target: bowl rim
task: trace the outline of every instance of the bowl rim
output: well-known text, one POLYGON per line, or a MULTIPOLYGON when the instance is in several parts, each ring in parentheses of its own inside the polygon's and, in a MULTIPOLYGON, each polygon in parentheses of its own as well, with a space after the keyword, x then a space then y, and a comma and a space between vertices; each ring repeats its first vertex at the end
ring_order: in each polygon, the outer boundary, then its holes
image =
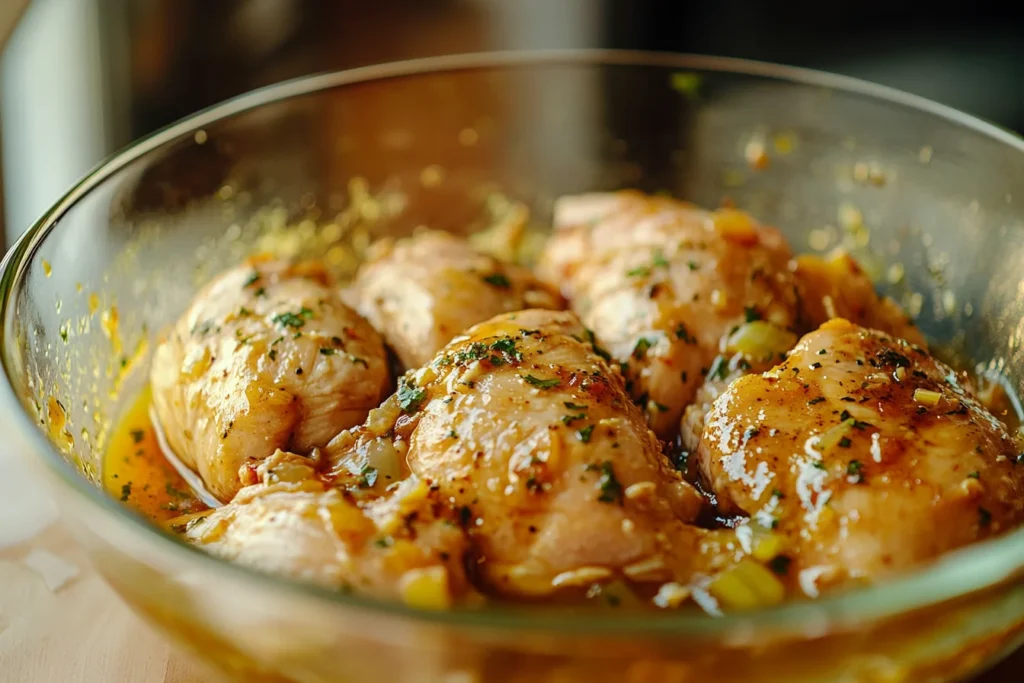
POLYGON ((442 72, 572 65, 646 67, 737 74, 844 92, 908 108, 966 128, 1024 153, 1024 137, 979 118, 919 96, 847 76, 751 60, 678 53, 591 49, 485 52, 422 58, 308 75, 251 91, 204 109, 137 140, 93 168, 19 238, 0 263, 0 315, 3 321, 2 354, 4 381, 0 383, 0 405, 33 447, 32 457, 41 457, 56 480, 100 514, 145 535, 158 552, 175 555, 180 563, 194 562, 228 580, 240 579, 295 598, 328 601, 342 607, 366 610, 384 616, 401 617, 425 624, 518 631, 554 631, 566 634, 719 636, 735 632, 797 632, 820 634, 901 614, 976 593, 1012 580, 1024 570, 1024 528, 950 552, 929 565, 878 584, 816 599, 787 602, 775 607, 714 617, 702 613, 626 614, 559 613, 533 608, 491 607, 484 610, 423 611, 388 602, 343 593, 308 583, 275 576, 224 561, 172 537, 89 482, 61 457, 15 392, 9 358, 14 286, 22 280, 36 251, 78 201, 138 159, 196 133, 211 124, 271 104, 332 89, 369 82, 442 72))

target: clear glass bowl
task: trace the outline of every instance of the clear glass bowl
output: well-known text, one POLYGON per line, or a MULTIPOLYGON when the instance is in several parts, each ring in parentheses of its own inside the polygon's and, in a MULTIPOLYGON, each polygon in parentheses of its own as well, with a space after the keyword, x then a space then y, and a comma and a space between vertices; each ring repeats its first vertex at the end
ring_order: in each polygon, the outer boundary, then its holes
POLYGON ((163 533, 98 489, 98 473, 111 424, 144 383, 152 336, 178 314, 205 278, 256 249, 318 252, 340 273, 350 272, 372 236, 408 232, 420 224, 463 232, 510 220, 525 205, 533 214, 528 230, 542 231, 554 196, 627 186, 673 194, 711 206, 727 198, 784 230, 798 251, 844 242, 855 247, 886 290, 911 307, 932 339, 963 362, 1002 375, 1018 391, 1024 379, 1024 143, 1009 133, 931 102, 849 79, 751 62, 660 54, 578 52, 446 57, 317 76, 261 90, 208 110, 137 143, 99 168, 63 198, 9 253, 2 266, 4 405, 8 437, 56 483, 61 503, 98 569, 130 605, 181 644, 225 671, 247 681, 645 682, 720 681, 946 681, 978 671, 1017 644, 1024 630, 1024 530, 980 544, 877 587, 715 619, 696 612, 635 615, 496 608, 478 612, 421 613, 280 580, 217 561, 163 533))

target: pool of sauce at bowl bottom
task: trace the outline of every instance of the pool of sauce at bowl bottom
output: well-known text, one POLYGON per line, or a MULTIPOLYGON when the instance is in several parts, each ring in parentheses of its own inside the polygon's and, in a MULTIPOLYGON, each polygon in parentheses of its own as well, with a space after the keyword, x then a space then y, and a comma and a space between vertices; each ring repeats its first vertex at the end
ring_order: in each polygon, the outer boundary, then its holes
POLYGON ((151 397, 148 386, 132 403, 111 434, 110 444, 103 458, 102 467, 103 488, 107 493, 160 525, 178 517, 205 510, 206 506, 199 501, 184 480, 164 458, 156 438, 149 415, 151 397))

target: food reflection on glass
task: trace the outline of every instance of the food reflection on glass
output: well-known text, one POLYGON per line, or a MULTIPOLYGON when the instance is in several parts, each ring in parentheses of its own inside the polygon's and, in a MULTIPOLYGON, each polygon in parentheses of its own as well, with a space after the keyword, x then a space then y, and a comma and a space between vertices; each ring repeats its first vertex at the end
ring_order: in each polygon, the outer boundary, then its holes
POLYGON ((286 577, 429 609, 477 606, 490 600, 721 612, 756 608, 882 580, 965 545, 1009 530, 1024 521, 1024 476, 1016 427, 992 415, 974 378, 933 358, 922 335, 895 302, 877 295, 870 279, 847 253, 795 256, 780 232, 731 207, 710 211, 672 199, 622 192, 562 198, 555 206, 555 231, 525 267, 485 254, 460 237, 432 231, 377 243, 351 282, 338 283, 320 265, 255 257, 213 279, 168 332, 154 354, 148 389, 123 419, 103 472, 108 490, 193 544, 221 558, 286 577), (171 450, 223 505, 204 506, 162 458, 149 417, 150 404, 171 450))

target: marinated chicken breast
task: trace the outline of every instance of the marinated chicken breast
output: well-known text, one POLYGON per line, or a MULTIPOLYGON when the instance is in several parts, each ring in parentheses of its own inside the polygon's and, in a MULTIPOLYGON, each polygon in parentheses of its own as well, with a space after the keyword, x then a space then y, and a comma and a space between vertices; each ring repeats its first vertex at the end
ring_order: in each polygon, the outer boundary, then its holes
POLYGON ((409 238, 396 241, 388 239, 376 243, 368 259, 361 267, 349 292, 355 307, 381 332, 406 369, 414 368, 430 361, 438 350, 464 330, 497 314, 527 308, 562 309, 563 303, 557 294, 540 283, 528 269, 504 262, 474 250, 465 239, 441 231, 422 231, 409 238))
MULTIPOLYGON (((924 337, 895 301, 878 295, 873 284, 855 259, 843 250, 837 249, 824 258, 816 255, 799 255, 789 264, 798 284, 802 322, 816 328, 828 320, 838 317, 869 328, 879 330, 926 348, 924 337)), ((719 364, 717 372, 710 372, 698 391, 694 402, 685 409, 681 430, 682 443, 688 451, 695 451, 703 429, 704 419, 712 404, 736 378, 749 373, 767 371, 775 362, 765 362, 765 355, 747 353, 737 357, 727 342, 726 351, 731 355, 727 364, 719 364)), ((765 336, 767 330, 748 330, 746 325, 733 338, 765 336)), ((780 349, 797 341, 791 334, 785 342, 781 337, 776 345, 780 349)))
POLYGON ((796 257, 792 266, 800 292, 803 315, 812 328, 816 328, 828 320, 834 318, 843 318, 855 324, 885 332, 927 349, 926 340, 907 315, 896 302, 889 298, 879 296, 871 280, 853 257, 842 249, 837 249, 824 257, 813 254, 803 254, 796 257))
POLYGON ((498 316, 474 327, 444 348, 429 365, 405 375, 396 394, 359 429, 345 432, 328 446, 327 454, 340 478, 364 477, 371 471, 377 486, 381 480, 375 465, 398 454, 415 476, 428 482, 456 509, 470 535, 480 580, 492 591, 505 596, 540 597, 566 588, 598 585, 619 578, 641 581, 687 580, 697 561, 702 531, 686 524, 696 517, 702 498, 660 454, 657 442, 625 391, 620 377, 586 339, 586 331, 572 313, 532 310, 498 316))
POLYGON ((257 258, 223 273, 203 289, 155 352, 151 372, 153 404, 171 448, 186 465, 198 472, 211 492, 226 502, 246 483, 251 483, 253 466, 280 448, 303 454, 323 445, 344 428, 360 423, 388 392, 390 382, 387 356, 380 336, 356 312, 344 305, 322 269, 307 265, 293 265, 257 258))
POLYGON ((278 451, 256 467, 258 483, 243 488, 232 502, 189 524, 184 534, 185 539, 218 557, 263 571, 348 592, 404 601, 414 607, 444 609, 472 594, 463 568, 468 542, 447 505, 439 504, 436 495, 421 481, 411 477, 385 496, 361 499, 324 483, 316 474, 315 463, 307 458, 278 451))
POLYGON ((1024 520, 1024 469, 1014 463, 1019 450, 1004 426, 984 409, 962 377, 915 345, 837 318, 804 337, 781 365, 762 375, 748 375, 735 381, 716 401, 707 419, 699 451, 700 468, 722 511, 750 516, 746 536, 769 533, 773 541, 759 554, 787 573, 791 583, 813 597, 823 588, 858 580, 872 581, 971 542, 1005 531, 1024 520))
POLYGON ((764 321, 784 331, 798 328, 799 304, 795 281, 788 266, 792 254, 780 233, 733 209, 708 211, 671 199, 624 192, 608 195, 590 195, 562 198, 556 207, 556 232, 540 258, 537 271, 543 280, 561 287, 575 312, 622 368, 633 397, 644 405, 650 425, 663 440, 677 433, 681 417, 720 352, 723 340, 745 322, 764 321))

